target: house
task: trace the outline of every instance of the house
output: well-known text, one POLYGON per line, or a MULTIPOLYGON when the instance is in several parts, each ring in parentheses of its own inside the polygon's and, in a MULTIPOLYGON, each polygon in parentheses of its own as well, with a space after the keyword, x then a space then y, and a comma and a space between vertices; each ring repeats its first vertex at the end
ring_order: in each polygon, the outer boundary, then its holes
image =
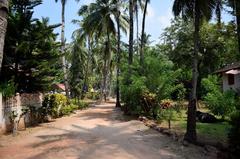
POLYGON ((233 63, 235 64, 228 65, 221 69, 217 71, 216 72, 216 73, 221 75, 222 79, 222 85, 223 91, 231 90, 235 90, 236 92, 240 92, 240 63, 233 63))
POLYGON ((65 91, 65 85, 60 83, 56 83, 58 84, 53 84, 52 88, 53 88, 54 91, 52 92, 56 93, 60 93, 65 95, 66 94, 65 91))

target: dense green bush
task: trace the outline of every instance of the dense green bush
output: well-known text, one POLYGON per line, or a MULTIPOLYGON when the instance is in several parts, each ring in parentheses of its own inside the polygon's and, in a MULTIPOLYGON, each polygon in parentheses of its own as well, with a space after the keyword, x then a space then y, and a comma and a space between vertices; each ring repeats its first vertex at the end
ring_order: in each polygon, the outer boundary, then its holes
POLYGON ((63 115, 63 113, 61 112, 64 107, 67 106, 67 97, 61 94, 53 94, 45 96, 42 106, 43 111, 45 111, 44 113, 49 115, 53 117, 54 118, 56 118, 63 115))
POLYGON ((123 108, 126 114, 138 115, 142 113, 143 111, 141 105, 141 96, 147 89, 144 83, 145 82, 145 78, 143 77, 141 78, 137 77, 133 77, 132 83, 130 86, 124 85, 122 85, 121 90, 121 95, 122 100, 124 103, 124 108, 123 108))
POLYGON ((9 80, 9 81, 5 83, 1 83, 0 86, 0 91, 2 94, 4 98, 5 96, 5 98, 14 96, 16 92, 16 85, 14 84, 14 80, 9 80))
POLYGON ((177 77, 181 74, 181 70, 174 70, 174 66, 172 62, 167 59, 164 55, 157 53, 155 49, 149 49, 146 53, 144 64, 144 70, 143 72, 142 67, 135 63, 132 65, 131 75, 127 72, 128 67, 124 67, 121 69, 125 70, 122 77, 121 94, 121 98, 124 105, 124 109, 126 113, 139 115, 143 113, 152 116, 156 119, 156 113, 157 109, 156 109, 159 104, 161 100, 171 98, 172 93, 176 91, 177 97, 182 98, 182 96, 185 96, 185 89, 182 84, 178 84, 177 77))
POLYGON ((202 84, 205 89, 207 92, 203 99, 204 99, 204 101, 209 110, 215 115, 221 116, 224 120, 225 117, 230 115, 235 109, 235 107, 237 103, 236 97, 236 93, 235 92, 231 90, 224 92, 222 92, 220 88, 217 84, 218 78, 215 76, 209 76, 209 77, 202 80, 202 84))
POLYGON ((71 104, 69 105, 68 105, 62 108, 61 113, 61 115, 69 115, 79 108, 77 105, 71 104))
POLYGON ((96 100, 100 99, 100 92, 95 92, 97 91, 93 92, 88 92, 85 94, 85 98, 89 99, 96 100))
POLYGON ((61 94, 49 94, 51 95, 46 95, 42 104, 42 108, 41 106, 38 110, 36 110, 39 117, 37 118, 41 118, 43 119, 47 117, 49 115, 54 118, 60 117, 61 116, 68 115, 74 112, 75 110, 87 108, 88 106, 88 104, 82 101, 73 99, 69 101, 70 103, 67 102, 67 97, 61 94))

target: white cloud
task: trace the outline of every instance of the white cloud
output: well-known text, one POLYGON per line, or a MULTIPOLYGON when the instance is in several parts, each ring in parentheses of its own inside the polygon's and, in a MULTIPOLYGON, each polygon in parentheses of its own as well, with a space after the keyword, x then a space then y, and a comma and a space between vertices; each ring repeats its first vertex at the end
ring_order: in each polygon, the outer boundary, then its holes
POLYGON ((165 28, 166 27, 170 25, 171 24, 171 20, 173 17, 173 13, 172 15, 171 10, 168 10, 166 14, 164 15, 159 16, 157 19, 160 23, 161 27, 165 28))
POLYGON ((155 16, 155 12, 154 8, 150 5, 148 5, 147 12, 147 18, 154 18, 155 16))
POLYGON ((86 5, 91 3, 95 1, 96 0, 83 0, 79 2, 81 2, 81 3, 86 5))
POLYGON ((146 32, 151 35, 151 40, 155 41, 154 42, 154 43, 158 42, 158 39, 161 35, 164 29, 171 24, 171 20, 173 17, 171 10, 169 8, 166 12, 162 12, 165 14, 159 14, 154 6, 150 5, 149 4, 148 15, 146 18, 146 32))

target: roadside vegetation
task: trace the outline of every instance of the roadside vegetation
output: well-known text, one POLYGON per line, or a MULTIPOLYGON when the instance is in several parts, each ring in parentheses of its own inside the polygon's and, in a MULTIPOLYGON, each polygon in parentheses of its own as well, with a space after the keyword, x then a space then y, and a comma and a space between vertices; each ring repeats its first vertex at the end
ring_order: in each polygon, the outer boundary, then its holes
MULTIPOLYGON (((223 92, 221 86, 221 74, 216 73, 217 70, 230 64, 240 63, 240 2, 235 0, 192 0, 184 1, 174 0, 172 10, 175 17, 171 20, 171 24, 163 30, 159 43, 153 43, 149 34, 145 30, 145 25, 148 6, 152 3, 148 0, 131 0, 127 1, 113 0, 97 0, 87 5, 83 5, 79 8, 78 15, 72 22, 78 27, 73 33, 71 43, 66 43, 64 30, 65 22, 65 10, 66 0, 61 0, 62 13, 61 24, 49 24, 49 18, 36 19, 32 17, 36 6, 41 5, 42 0, 16 0, 6 1, 2 0, 0 4, 1 14, 4 24, 8 23, 6 31, 1 32, 0 47, 0 62, 1 67, 0 88, 4 98, 8 98, 18 93, 28 93, 43 92, 45 96, 42 107, 38 109, 30 107, 23 112, 28 113, 39 122, 46 121, 50 118, 55 118, 70 114, 76 110, 86 108, 87 104, 83 101, 87 98, 101 102, 106 101, 111 97, 116 98, 116 107, 120 107, 125 114, 135 116, 145 116, 157 122, 168 129, 182 133, 185 140, 191 143, 198 143, 199 139, 203 138, 207 141, 212 141, 228 143, 229 147, 229 157, 239 156, 240 149, 239 136, 240 128, 239 121, 240 117, 239 94, 238 90, 231 90, 223 92), (234 19, 228 22, 222 21, 223 10, 234 19), (60 92, 53 89, 53 84, 64 84, 64 91, 60 92), (54 33, 54 29, 61 27, 61 42, 56 41, 58 34, 54 33), (128 42, 122 40, 124 36, 128 37, 128 42), (138 24, 141 16, 143 24, 138 24), (141 32, 138 30, 141 25, 141 32)), ((17 115, 13 112, 10 116, 12 120, 17 115)))

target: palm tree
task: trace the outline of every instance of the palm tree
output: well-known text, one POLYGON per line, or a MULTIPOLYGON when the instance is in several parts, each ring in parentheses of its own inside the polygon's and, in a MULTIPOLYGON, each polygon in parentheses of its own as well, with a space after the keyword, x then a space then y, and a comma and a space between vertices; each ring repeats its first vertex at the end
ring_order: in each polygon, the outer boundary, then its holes
MULTIPOLYGON (((62 26, 61 31, 61 45, 62 61, 63 68, 64 78, 64 82, 66 94, 67 97, 70 97, 69 90, 68 78, 67 69, 65 55, 65 8, 67 0, 61 0, 61 15, 62 23, 61 21, 62 26)), ((57 2, 60 0, 55 0, 55 2, 57 2)), ((78 2, 81 0, 75 0, 78 2)))
POLYGON ((192 69, 192 88, 188 106, 187 128, 187 130, 185 136, 185 140, 186 140, 190 142, 196 142, 197 140, 196 127, 196 112, 197 94, 198 72, 198 57, 200 41, 199 34, 201 22, 202 19, 210 20, 213 14, 213 12, 216 6, 216 0, 175 0, 173 6, 173 12, 175 16, 179 16, 179 15, 183 16, 184 19, 193 18, 194 28, 194 48, 192 62, 193 62, 192 69))
POLYGON ((3 56, 4 44, 6 32, 7 26, 7 19, 8 11, 9 1, 7 0, 1 0, 0 3, 0 70, 1 72, 2 62, 3 56))
POLYGON ((144 52, 143 54, 144 50, 144 41, 145 27, 145 22, 147 11, 148 3, 150 3, 150 0, 145 0, 144 10, 143 14, 142 27, 141 39, 140 52, 140 64, 143 68, 144 58, 144 52))
MULTIPOLYGON (((88 34, 95 37, 97 39, 101 38, 105 40, 104 47, 104 53, 103 60, 104 58, 103 71, 103 76, 101 93, 101 97, 106 96, 107 81, 107 77, 110 64, 111 60, 111 43, 110 38, 111 36, 116 34, 116 30, 115 23, 118 20, 115 20, 119 11, 117 8, 116 1, 112 0, 98 0, 94 3, 92 3, 88 6, 82 6, 79 12, 81 16, 84 12, 86 12, 90 13, 83 20, 82 29, 88 34)), ((126 18, 119 17, 119 21, 120 21, 119 27, 126 32, 125 28, 126 24, 126 18)))
MULTIPOLYGON (((61 18, 62 20, 61 25, 62 23, 61 28, 61 46, 62 60, 62 64, 64 76, 64 81, 66 96, 69 97, 69 89, 68 80, 67 69, 65 55, 65 7, 67 0, 61 0, 61 18)), ((60 0, 55 0, 55 2, 57 2, 60 0)))
MULTIPOLYGON (((120 98, 120 88, 119 84, 120 85, 119 81, 120 71, 120 67, 121 53, 120 42, 121 44, 121 39, 120 35, 121 37, 120 28, 120 19, 121 13, 119 7, 117 7, 117 9, 115 13, 117 14, 115 14, 117 25, 117 68, 116 83, 116 107, 121 107, 120 98)), ((119 6, 119 2, 117 0, 116 6, 119 6)))
POLYGON ((132 11, 134 11, 134 7, 133 0, 129 0, 129 55, 128 59, 129 69, 129 74, 132 74, 130 73, 131 71, 131 67, 133 60, 133 46, 134 34, 133 36, 134 32, 134 24, 133 20, 134 16, 133 17, 134 12, 132 11))
POLYGON ((238 41, 239 55, 240 53, 240 11, 239 13, 240 9, 240 1, 238 0, 228 0, 229 7, 230 6, 233 10, 234 14, 236 18, 237 30, 237 37, 238 41))
POLYGON ((220 29, 221 27, 221 11, 223 8, 223 1, 221 0, 216 0, 216 7, 215 11, 217 13, 215 13, 217 18, 217 22, 220 29))
POLYGON ((138 40, 139 36, 139 7, 142 11, 143 9, 143 4, 142 0, 134 0, 133 2, 134 10, 136 21, 136 34, 137 44, 136 51, 137 49, 137 53, 138 55, 139 48, 139 44, 138 40))

